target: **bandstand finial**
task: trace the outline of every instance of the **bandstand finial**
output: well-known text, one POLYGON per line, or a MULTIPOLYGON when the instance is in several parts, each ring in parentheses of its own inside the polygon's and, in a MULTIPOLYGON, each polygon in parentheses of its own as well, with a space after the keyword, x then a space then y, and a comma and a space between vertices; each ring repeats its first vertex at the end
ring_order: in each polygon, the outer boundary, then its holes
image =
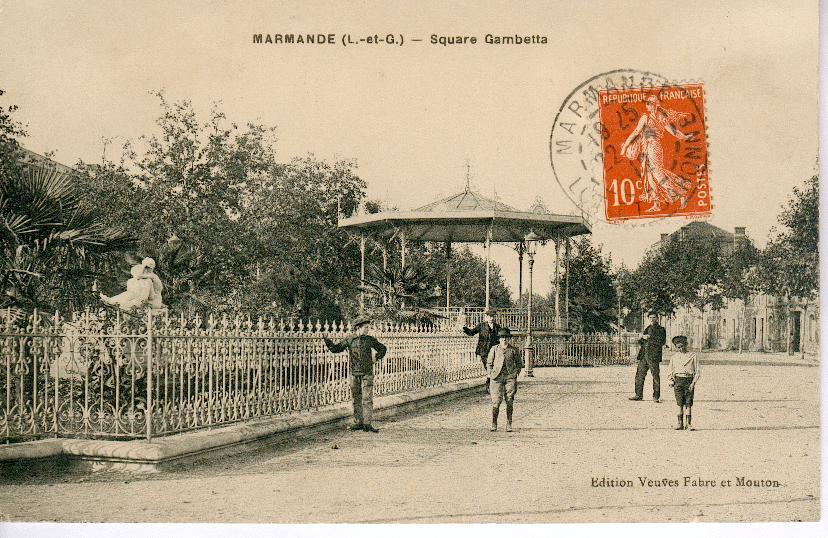
POLYGON ((466 169, 467 167, 466 175, 465 192, 470 192, 470 164, 468 158, 466 161, 466 169))

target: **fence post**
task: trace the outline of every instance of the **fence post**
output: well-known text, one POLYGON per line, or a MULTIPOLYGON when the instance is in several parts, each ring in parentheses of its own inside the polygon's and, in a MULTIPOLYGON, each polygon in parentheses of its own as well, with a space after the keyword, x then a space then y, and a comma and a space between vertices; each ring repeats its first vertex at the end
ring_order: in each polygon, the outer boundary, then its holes
POLYGON ((147 311, 147 341, 146 345, 147 369, 147 392, 146 415, 146 436, 147 442, 152 442, 152 411, 153 413, 152 396, 153 380, 152 376, 153 360, 153 342, 152 337, 153 327, 152 310, 147 311))

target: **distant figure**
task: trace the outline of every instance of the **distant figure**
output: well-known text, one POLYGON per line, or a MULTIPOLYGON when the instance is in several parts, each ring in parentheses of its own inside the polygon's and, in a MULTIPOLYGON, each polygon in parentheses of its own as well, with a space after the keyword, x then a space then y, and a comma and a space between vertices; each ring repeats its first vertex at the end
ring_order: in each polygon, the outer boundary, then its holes
POLYGON ((649 316, 651 323, 645 330, 640 341, 642 347, 639 351, 637 369, 635 379, 635 396, 628 398, 632 400, 643 400, 643 387, 648 369, 653 377, 653 401, 661 404, 660 391, 660 364, 662 360, 662 351, 666 341, 666 329, 659 324, 658 314, 652 311, 649 316))
POLYGON ((670 385, 674 387, 675 396, 678 409, 678 421, 676 430, 693 430, 692 423, 692 409, 694 397, 694 390, 699 377, 699 359, 695 352, 688 352, 688 340, 686 336, 680 335, 671 339, 678 352, 672 355, 670 365, 670 385), (686 415, 686 423, 682 420, 686 415))
POLYGON ((492 404, 492 420, 491 431, 496 431, 500 405, 505 398, 506 404, 507 421, 506 432, 512 432, 513 406, 514 399, 517 389, 517 378, 524 365, 520 350, 510 344, 511 334, 509 328, 500 328, 498 331, 499 343, 490 350, 487 360, 487 370, 490 380, 490 389, 492 404))
POLYGON ((351 431, 360 430, 377 433, 378 429, 372 425, 373 411, 373 370, 374 362, 378 362, 385 356, 387 348, 375 338, 367 334, 367 329, 370 322, 367 318, 358 318, 353 325, 354 334, 337 343, 324 336, 324 341, 328 349, 335 354, 348 350, 351 375, 351 386, 353 405, 354 424, 348 427, 351 431), (373 351, 376 351, 376 359, 373 358, 373 351))
POLYGON ((134 308, 143 308, 148 304, 153 288, 153 284, 151 279, 145 275, 145 269, 144 265, 140 264, 132 267, 130 270, 132 277, 127 282, 127 287, 126 291, 113 297, 109 297, 101 292, 100 296, 101 300, 108 305, 115 306, 123 310, 130 310, 134 308))
MULTIPOLYGON (((463 327, 463 331, 470 336, 479 335, 475 353, 479 357, 484 368, 487 368, 487 361, 490 349, 498 343, 498 339, 497 335, 500 327, 493 319, 495 311, 487 308, 484 312, 484 321, 473 328, 463 327)), ((487 393, 489 390, 490 380, 487 378, 486 385, 487 393)))
POLYGON ((467 321, 467 316, 465 308, 461 307, 458 313, 454 326, 459 329, 465 328, 467 321))

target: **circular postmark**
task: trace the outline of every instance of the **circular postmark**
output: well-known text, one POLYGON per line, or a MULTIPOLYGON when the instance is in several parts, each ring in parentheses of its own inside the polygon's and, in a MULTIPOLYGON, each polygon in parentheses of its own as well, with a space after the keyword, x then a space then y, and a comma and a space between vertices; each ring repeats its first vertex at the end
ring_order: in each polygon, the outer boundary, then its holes
POLYGON ((554 176, 562 189, 574 204, 591 217, 604 222, 615 223, 633 220, 642 224, 674 216, 709 216, 711 206, 708 180, 707 147, 704 107, 704 89, 701 84, 675 84, 660 74, 630 69, 619 69, 597 75, 577 86, 567 97, 556 114, 550 137, 550 159, 554 176))

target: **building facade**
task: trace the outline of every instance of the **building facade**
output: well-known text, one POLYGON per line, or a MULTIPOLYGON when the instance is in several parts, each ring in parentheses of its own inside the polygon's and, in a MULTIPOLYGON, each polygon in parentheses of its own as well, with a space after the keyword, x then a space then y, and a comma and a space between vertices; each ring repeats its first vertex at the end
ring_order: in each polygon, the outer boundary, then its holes
MULTIPOLYGON (((703 312, 696 307, 681 307, 669 318, 664 321, 669 339, 680 334, 688 337, 691 349, 743 350, 750 351, 783 351, 814 354, 819 352, 819 301, 757 294, 749 298, 746 305, 742 300, 725 299, 724 307, 716 310, 707 309, 703 312)), ((736 227, 732 233, 705 222, 691 222, 672 234, 662 234, 661 242, 676 238, 683 241, 712 241, 718 243, 723 252, 730 252, 740 241, 747 240, 745 227, 736 227)))
POLYGON ((760 294, 751 297, 745 306, 741 300, 726 300, 724 308, 702 312, 698 308, 686 307, 678 309, 664 324, 667 330, 668 341, 672 336, 682 334, 687 336, 692 349, 736 350, 740 348, 747 351, 788 351, 792 353, 803 353, 816 354, 819 350, 819 302, 793 299, 787 301, 783 298, 760 294))

